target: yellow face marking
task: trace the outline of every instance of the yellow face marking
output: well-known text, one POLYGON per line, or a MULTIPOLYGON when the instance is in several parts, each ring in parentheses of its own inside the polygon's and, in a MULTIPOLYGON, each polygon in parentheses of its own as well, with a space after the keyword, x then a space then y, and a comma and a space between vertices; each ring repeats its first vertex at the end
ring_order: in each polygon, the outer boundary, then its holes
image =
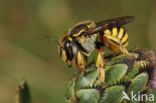
POLYGON ((109 29, 107 29, 103 32, 107 35, 111 35, 111 33, 109 29))
POLYGON ((125 48, 128 46, 128 41, 122 46, 125 48))
POLYGON ((128 39, 128 33, 126 33, 122 40, 122 44, 123 43, 128 39))
POLYGON ((65 63, 67 59, 67 58, 65 50, 62 50, 62 59, 65 63))
POLYGON ((66 62, 69 67, 71 65, 71 61, 69 60, 66 62))
POLYGON ((115 28, 117 27, 113 28, 112 32, 112 36, 116 37, 117 33, 117 28, 115 28))
POLYGON ((86 30, 81 30, 79 33, 75 34, 72 35, 76 37, 78 36, 83 32, 86 30))
POLYGON ((121 39, 124 32, 124 29, 122 28, 121 27, 118 35, 118 39, 121 39))

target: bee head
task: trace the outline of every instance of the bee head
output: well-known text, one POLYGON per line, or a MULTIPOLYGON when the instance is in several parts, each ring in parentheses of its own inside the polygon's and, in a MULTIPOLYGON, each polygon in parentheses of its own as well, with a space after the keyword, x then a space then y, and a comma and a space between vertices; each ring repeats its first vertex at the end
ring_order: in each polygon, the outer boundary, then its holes
POLYGON ((67 66, 71 67, 71 61, 72 61, 74 57, 77 52, 77 49, 72 40, 72 39, 68 34, 64 34, 62 38, 60 39, 59 44, 60 44, 59 48, 60 52, 60 56, 65 63, 66 61, 67 66))
POLYGON ((44 35, 44 38, 46 38, 57 44, 59 46, 60 56, 63 61, 66 62, 67 66, 70 67, 71 67, 71 62, 77 52, 77 48, 74 44, 71 37, 67 34, 65 33, 60 39, 59 41, 56 40, 48 36, 44 35))

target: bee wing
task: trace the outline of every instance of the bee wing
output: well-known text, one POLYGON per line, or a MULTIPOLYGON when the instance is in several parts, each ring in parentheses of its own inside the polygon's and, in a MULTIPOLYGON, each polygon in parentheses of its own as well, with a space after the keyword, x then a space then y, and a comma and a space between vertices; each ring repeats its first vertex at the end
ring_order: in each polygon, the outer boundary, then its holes
POLYGON ((134 16, 125 16, 121 17, 110 19, 96 23, 91 30, 88 31, 89 34, 94 34, 101 31, 109 28, 110 27, 117 26, 121 26, 133 21, 134 20, 134 16))

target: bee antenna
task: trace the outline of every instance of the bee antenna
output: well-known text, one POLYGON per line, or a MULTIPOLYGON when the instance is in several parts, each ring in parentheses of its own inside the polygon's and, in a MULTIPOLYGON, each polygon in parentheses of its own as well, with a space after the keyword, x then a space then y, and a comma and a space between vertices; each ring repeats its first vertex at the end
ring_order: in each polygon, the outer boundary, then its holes
POLYGON ((43 35, 43 37, 50 40, 58 45, 60 45, 58 41, 51 37, 46 35, 43 35))

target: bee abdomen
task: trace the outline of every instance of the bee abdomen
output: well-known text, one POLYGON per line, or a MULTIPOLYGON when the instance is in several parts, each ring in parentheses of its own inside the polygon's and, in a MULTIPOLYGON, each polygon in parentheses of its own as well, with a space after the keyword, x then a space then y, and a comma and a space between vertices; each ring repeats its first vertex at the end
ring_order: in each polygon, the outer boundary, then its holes
POLYGON ((104 30, 104 35, 108 35, 112 37, 108 39, 110 39, 115 42, 117 42, 117 43, 122 45, 123 47, 127 47, 128 45, 128 34, 124 28, 122 27, 112 27, 112 28, 104 30))

